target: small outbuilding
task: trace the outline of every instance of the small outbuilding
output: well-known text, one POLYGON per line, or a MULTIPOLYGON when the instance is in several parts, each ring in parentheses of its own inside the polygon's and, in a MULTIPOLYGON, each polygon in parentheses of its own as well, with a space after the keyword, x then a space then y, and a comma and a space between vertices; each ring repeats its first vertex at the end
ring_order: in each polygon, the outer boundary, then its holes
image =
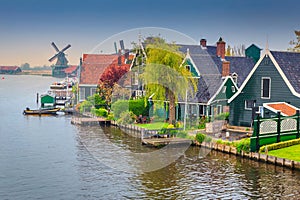
POLYGON ((45 95, 41 95, 41 106, 42 108, 47 107, 51 107, 55 106, 55 96, 47 94, 43 94, 45 95))

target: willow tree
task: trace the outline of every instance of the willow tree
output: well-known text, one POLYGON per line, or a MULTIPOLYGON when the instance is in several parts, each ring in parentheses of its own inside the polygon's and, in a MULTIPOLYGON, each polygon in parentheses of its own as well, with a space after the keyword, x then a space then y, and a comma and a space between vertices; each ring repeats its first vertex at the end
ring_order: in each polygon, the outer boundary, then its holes
POLYGON ((146 49, 147 58, 145 70, 142 76, 145 82, 145 86, 147 97, 151 96, 153 100, 157 100, 161 102, 168 101, 169 103, 169 123, 175 123, 176 102, 181 95, 181 99, 185 99, 187 91, 196 91, 197 87, 196 79, 191 78, 192 74, 186 68, 184 62, 184 55, 178 51, 178 47, 174 44, 167 44, 162 38, 158 38, 153 40, 150 44, 147 44, 146 49))
POLYGON ((300 52, 300 31, 295 30, 294 32, 296 36, 296 41, 294 40, 290 41, 290 45, 292 45, 292 47, 287 49, 290 51, 296 52, 300 52))

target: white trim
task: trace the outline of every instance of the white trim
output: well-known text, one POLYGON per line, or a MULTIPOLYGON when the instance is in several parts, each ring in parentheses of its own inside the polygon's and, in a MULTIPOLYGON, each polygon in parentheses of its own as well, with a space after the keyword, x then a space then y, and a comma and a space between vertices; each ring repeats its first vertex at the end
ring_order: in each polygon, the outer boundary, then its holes
POLYGON ((194 62, 189 53, 189 51, 187 51, 187 53, 184 59, 183 60, 182 64, 180 65, 183 66, 183 64, 188 58, 196 71, 198 76, 196 77, 200 77, 201 75, 197 67, 194 62))
POLYGON ((247 110, 251 110, 255 107, 255 103, 254 100, 249 99, 251 100, 247 99, 249 100, 244 100, 244 109, 247 110), (253 101, 253 107, 250 107, 252 108, 247 107, 247 101, 253 101))
MULTIPOLYGON (((285 102, 271 102, 273 103, 263 103, 263 107, 275 113, 276 113, 280 110, 277 110, 269 106, 271 104, 271 105, 274 104, 284 104, 296 110, 298 110, 300 109, 292 105, 285 102)), ((281 113, 283 116, 287 116, 287 115, 281 112, 281 113)))
POLYGON ((274 65, 280 74, 283 79, 294 96, 299 97, 300 99, 300 94, 296 92, 289 81, 285 75, 277 62, 273 56, 270 51, 266 50, 262 56, 260 58, 251 71, 248 75, 247 77, 239 89, 238 92, 233 95, 228 101, 228 103, 231 103, 242 91, 245 87, 252 76, 262 61, 265 57, 265 56, 269 56, 274 65))
POLYGON ((261 99, 271 99, 271 78, 269 77, 261 77, 261 99), (269 93, 268 91, 269 96, 267 97, 263 97, 263 85, 264 87, 263 82, 265 80, 269 80, 269 93))
POLYGON ((229 78, 230 79, 231 79, 232 82, 234 87, 238 90, 238 88, 236 84, 231 76, 226 76, 224 80, 223 81, 223 82, 217 91, 210 99, 207 103, 207 105, 210 105, 213 101, 215 99, 216 95, 220 93, 221 90, 229 78))
POLYGON ((94 84, 79 84, 79 87, 98 87, 98 85, 94 84))

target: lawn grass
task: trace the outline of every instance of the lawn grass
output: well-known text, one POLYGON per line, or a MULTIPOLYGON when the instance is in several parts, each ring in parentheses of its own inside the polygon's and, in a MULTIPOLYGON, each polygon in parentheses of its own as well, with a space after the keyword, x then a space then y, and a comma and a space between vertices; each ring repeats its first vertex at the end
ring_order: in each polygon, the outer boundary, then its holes
POLYGON ((154 123, 142 124, 134 124, 137 126, 148 129, 149 130, 161 129, 169 125, 167 124, 169 123, 161 122, 152 122, 154 123))
POLYGON ((282 158, 285 158, 290 160, 299 161, 300 163, 300 144, 296 145, 295 145, 288 147, 279 149, 270 151, 267 153, 270 155, 282 158))

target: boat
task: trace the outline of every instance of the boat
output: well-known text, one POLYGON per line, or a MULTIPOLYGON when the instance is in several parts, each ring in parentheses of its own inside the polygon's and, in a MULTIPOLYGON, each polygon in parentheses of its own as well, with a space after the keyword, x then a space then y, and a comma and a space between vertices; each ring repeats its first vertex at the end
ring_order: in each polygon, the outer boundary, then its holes
POLYGON ((48 108, 42 108, 33 110, 27 107, 23 112, 24 115, 42 115, 46 114, 47 115, 51 114, 52 115, 56 115, 57 113, 60 109, 61 108, 52 108, 54 107, 48 108))

